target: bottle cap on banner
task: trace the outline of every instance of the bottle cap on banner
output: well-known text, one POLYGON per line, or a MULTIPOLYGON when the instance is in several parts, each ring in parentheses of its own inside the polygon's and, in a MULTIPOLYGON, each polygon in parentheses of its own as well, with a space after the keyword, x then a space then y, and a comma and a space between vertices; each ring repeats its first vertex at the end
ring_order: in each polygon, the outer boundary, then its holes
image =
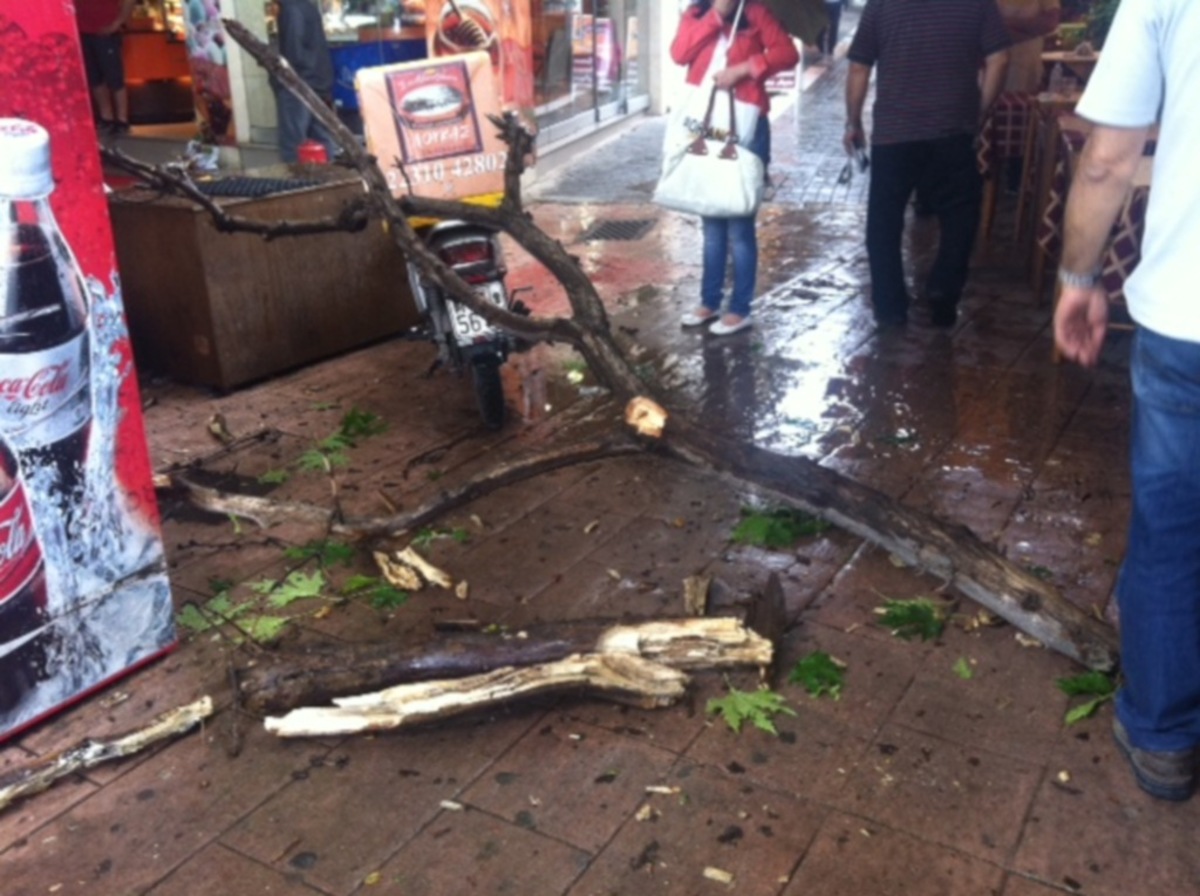
POLYGON ((54 190, 48 132, 38 124, 18 118, 0 118, 0 199, 34 199, 46 196, 54 190))

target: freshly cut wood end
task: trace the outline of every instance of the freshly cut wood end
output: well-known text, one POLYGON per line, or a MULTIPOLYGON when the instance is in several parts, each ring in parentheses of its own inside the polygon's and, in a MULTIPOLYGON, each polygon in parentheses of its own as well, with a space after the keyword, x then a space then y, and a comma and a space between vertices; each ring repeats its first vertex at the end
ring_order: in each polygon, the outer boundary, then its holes
POLYGON ((625 420, 627 424, 635 429, 639 435, 657 439, 662 436, 668 415, 664 408, 652 400, 643 396, 637 396, 630 400, 626 407, 625 414, 625 420))

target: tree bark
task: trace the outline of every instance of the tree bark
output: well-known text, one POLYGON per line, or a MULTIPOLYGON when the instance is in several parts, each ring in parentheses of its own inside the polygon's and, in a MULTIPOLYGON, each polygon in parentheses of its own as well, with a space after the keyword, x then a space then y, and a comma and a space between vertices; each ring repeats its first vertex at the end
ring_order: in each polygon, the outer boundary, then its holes
POLYGON ((19 799, 39 793, 47 789, 56 781, 64 777, 137 752, 161 740, 185 733, 211 715, 213 711, 212 700, 207 696, 198 701, 163 714, 148 726, 119 736, 110 740, 87 739, 65 750, 9 772, 0 778, 0 813, 19 799))
POLYGON ((238 672, 238 698, 247 709, 260 713, 276 713, 308 704, 322 703, 401 684, 436 679, 444 681, 483 674, 505 667, 521 667, 556 662, 576 654, 636 656, 679 669, 770 666, 774 655, 773 642, 729 616, 615 624, 611 621, 583 621, 535 626, 516 634, 463 633, 444 635, 416 645, 389 644, 281 655, 238 672))
POLYGON ((335 707, 305 707, 281 717, 267 717, 265 727, 270 732, 283 737, 344 735, 416 726, 545 695, 566 692, 581 693, 647 709, 673 705, 685 695, 688 678, 685 672, 637 656, 593 654, 575 655, 554 662, 521 668, 505 668, 465 678, 401 685, 377 693, 338 699, 335 707))

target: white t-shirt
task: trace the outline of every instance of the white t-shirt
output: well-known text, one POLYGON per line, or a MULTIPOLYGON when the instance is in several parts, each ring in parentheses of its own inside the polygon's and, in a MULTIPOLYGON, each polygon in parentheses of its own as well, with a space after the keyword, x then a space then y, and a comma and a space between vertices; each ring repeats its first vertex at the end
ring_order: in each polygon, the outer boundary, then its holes
POLYGON ((1141 262, 1124 287, 1130 312, 1138 324, 1171 338, 1200 343, 1200 306, 1195 297, 1200 287, 1197 260, 1200 255, 1200 169, 1196 162, 1200 140, 1200 0, 1124 0, 1120 6, 1077 112, 1097 124, 1121 127, 1140 127, 1160 121, 1141 262))

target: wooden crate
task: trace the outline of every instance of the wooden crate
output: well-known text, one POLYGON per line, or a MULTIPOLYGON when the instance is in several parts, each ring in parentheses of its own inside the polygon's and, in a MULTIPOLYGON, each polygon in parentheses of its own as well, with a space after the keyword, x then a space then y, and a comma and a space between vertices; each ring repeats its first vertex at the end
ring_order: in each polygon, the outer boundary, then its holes
MULTIPOLYGON (((109 202, 131 336, 138 365, 187 383, 229 389, 391 336, 412 326, 418 319, 402 256, 377 221, 358 234, 336 233, 266 240, 253 234, 217 232, 207 213, 186 202, 137 189, 112 193, 109 202)), ((336 215, 345 202, 363 194, 361 184, 343 170, 319 168, 327 184, 257 199, 219 199, 230 213, 262 220, 297 220, 336 215)), ((287 168, 246 174, 289 175, 287 168)))

